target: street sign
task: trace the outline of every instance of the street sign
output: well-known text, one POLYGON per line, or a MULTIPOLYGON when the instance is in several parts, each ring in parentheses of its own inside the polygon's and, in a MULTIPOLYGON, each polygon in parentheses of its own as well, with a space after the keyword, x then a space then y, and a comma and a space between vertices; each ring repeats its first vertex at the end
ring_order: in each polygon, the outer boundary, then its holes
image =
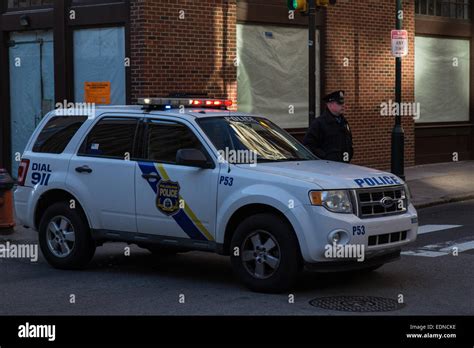
POLYGON ((408 32, 405 30, 392 30, 391 33, 392 51, 392 55, 395 57, 403 57, 407 55, 408 55, 408 32))

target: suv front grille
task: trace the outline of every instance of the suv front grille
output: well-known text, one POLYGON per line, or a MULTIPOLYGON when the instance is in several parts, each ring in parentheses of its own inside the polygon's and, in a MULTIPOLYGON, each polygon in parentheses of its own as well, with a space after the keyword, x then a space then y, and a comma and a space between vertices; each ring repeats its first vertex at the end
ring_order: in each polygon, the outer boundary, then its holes
POLYGON ((368 241, 368 245, 371 246, 381 245, 385 244, 394 243, 406 240, 407 238, 407 231, 403 231, 401 232, 396 232, 385 234, 370 236, 368 241))
POLYGON ((370 218, 391 215, 404 214, 407 210, 407 206, 408 200, 403 186, 392 186, 394 187, 389 187, 373 189, 361 189, 356 191, 358 214, 359 218, 370 218))

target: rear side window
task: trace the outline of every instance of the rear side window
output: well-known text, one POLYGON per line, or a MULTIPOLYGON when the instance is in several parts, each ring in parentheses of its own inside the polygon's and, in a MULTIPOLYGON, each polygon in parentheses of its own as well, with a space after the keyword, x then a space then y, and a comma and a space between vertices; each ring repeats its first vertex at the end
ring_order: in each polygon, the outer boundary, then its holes
POLYGON ((82 145, 78 155, 105 157, 125 160, 133 157, 134 143, 136 133, 138 124, 138 119, 130 118, 106 118, 99 121, 90 132, 82 145))
POLYGON ((33 147, 33 152, 40 153, 45 153, 58 154, 62 153, 72 138, 87 119, 87 116, 58 116, 50 119, 40 133, 33 147))

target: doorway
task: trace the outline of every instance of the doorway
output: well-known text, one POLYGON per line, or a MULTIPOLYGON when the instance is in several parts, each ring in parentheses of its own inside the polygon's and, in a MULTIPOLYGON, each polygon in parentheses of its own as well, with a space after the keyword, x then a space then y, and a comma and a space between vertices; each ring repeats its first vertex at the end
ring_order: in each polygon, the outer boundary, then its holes
POLYGON ((11 165, 13 177, 17 174, 20 156, 23 152, 31 135, 45 114, 54 108, 54 71, 53 30, 48 30, 17 32, 10 33, 9 50, 10 94, 11 120, 11 165))

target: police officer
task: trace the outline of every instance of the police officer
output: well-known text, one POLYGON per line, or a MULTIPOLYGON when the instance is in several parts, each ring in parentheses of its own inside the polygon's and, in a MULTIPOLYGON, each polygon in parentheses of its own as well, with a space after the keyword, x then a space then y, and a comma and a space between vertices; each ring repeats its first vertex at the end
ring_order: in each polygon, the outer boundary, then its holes
POLYGON ((336 91, 325 96, 323 100, 326 102, 326 107, 322 115, 314 120, 305 136, 303 143, 307 147, 319 158, 333 161, 346 162, 350 162, 353 156, 353 148, 351 131, 347 121, 344 116, 344 91, 336 91))

